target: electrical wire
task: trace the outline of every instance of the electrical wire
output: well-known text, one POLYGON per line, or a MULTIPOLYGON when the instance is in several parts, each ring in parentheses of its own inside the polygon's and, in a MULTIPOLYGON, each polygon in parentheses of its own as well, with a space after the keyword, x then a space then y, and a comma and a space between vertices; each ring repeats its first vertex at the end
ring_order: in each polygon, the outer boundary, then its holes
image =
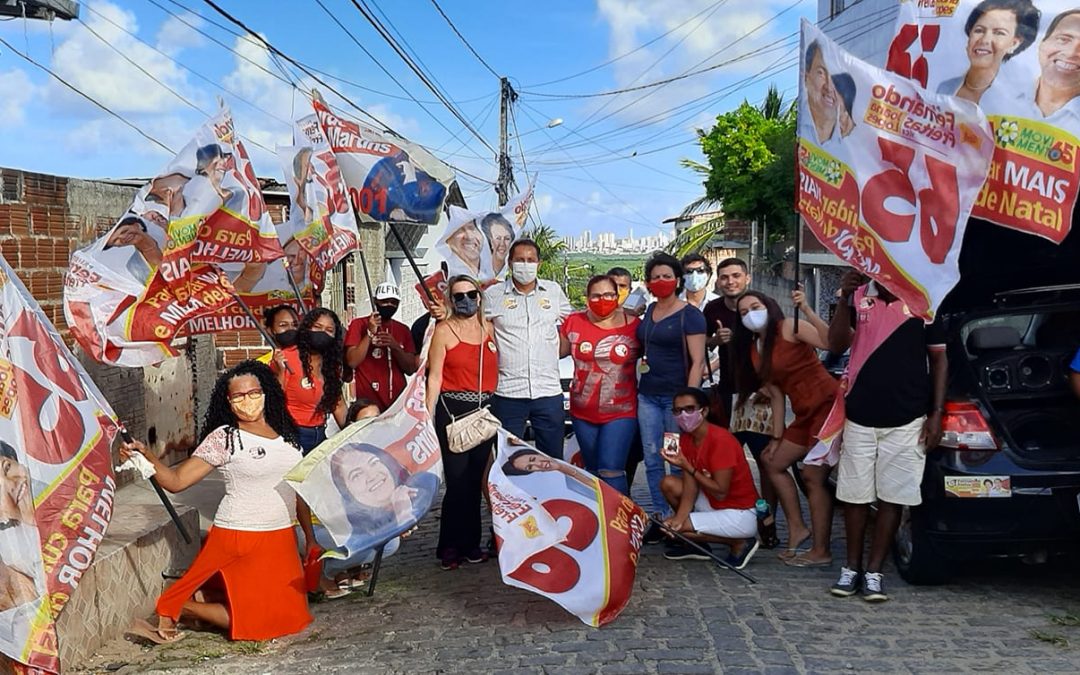
POLYGON ((38 62, 28 55, 16 49, 5 38, 0 38, 0 43, 7 47, 10 51, 26 61, 47 73, 67 88, 113 117, 172 155, 177 154, 174 150, 157 139, 107 106, 80 90, 46 66, 38 62))
POLYGON ((439 4, 437 0, 431 0, 431 2, 442 17, 459 39, 478 61, 493 75, 497 78, 501 78, 498 72, 477 52, 452 21, 439 4))

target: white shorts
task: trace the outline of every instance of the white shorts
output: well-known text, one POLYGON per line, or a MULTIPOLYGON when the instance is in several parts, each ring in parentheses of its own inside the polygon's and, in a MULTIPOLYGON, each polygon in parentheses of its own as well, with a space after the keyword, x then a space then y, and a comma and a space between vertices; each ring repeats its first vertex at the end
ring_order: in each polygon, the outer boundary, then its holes
POLYGON ((921 503, 920 487, 925 463, 925 448, 920 439, 926 417, 920 417, 906 425, 892 428, 873 428, 846 421, 843 433, 843 446, 839 460, 836 497, 841 501, 854 504, 869 504, 879 499, 892 504, 915 506, 921 503))
POLYGON ((713 509, 704 493, 699 491, 694 506, 694 510, 689 517, 691 525, 695 531, 702 534, 731 539, 742 539, 757 536, 757 517, 755 509, 713 509))

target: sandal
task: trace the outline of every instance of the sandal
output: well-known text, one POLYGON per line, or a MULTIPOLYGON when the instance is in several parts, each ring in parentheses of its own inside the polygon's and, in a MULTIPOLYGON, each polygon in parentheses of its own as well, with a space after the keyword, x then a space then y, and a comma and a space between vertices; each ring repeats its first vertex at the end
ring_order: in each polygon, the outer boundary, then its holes
POLYGON ((812 533, 808 533, 792 546, 790 546, 776 556, 785 562, 807 552, 812 544, 812 533))
POLYGON ((157 645, 169 644, 177 641, 184 637, 186 634, 175 629, 164 633, 144 619, 136 619, 129 628, 125 631, 125 635, 129 635, 141 638, 149 641, 157 645))
POLYGON ((833 563, 832 557, 826 560, 814 560, 809 558, 804 551, 791 558, 784 560, 784 563, 789 566, 803 568, 820 568, 831 567, 833 563))
POLYGON ((781 543, 777 533, 775 517, 772 522, 767 524, 763 523, 759 526, 759 537, 761 542, 760 547, 766 549, 775 549, 781 543))
POLYGON ((347 586, 345 587, 338 587, 337 589, 325 591, 323 593, 324 600, 330 601, 344 598, 352 594, 352 588, 347 586))

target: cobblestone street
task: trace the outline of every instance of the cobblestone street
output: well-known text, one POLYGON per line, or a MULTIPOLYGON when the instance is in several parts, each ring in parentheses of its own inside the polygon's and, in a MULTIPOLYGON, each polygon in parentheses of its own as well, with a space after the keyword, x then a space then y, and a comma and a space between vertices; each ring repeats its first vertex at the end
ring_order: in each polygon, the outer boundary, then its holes
POLYGON ((213 634, 191 633, 180 643, 152 649, 121 641, 108 644, 86 668, 94 671, 204 673, 412 672, 663 673, 760 672, 1075 672, 1080 669, 1080 624, 1080 589, 1066 565, 1029 567, 1016 563, 981 564, 942 587, 911 587, 892 572, 886 575, 891 601, 873 606, 856 597, 838 600, 827 593, 842 560, 843 540, 839 513, 834 529, 834 568, 822 570, 793 569, 781 564, 773 551, 761 550, 746 569, 759 581, 755 586, 709 562, 665 560, 662 546, 645 547, 630 604, 616 621, 601 629, 588 628, 549 600, 502 584, 495 561, 444 573, 433 555, 438 513, 436 509, 398 555, 386 560, 373 598, 359 595, 313 605, 314 623, 303 633, 270 643, 231 643, 213 634))

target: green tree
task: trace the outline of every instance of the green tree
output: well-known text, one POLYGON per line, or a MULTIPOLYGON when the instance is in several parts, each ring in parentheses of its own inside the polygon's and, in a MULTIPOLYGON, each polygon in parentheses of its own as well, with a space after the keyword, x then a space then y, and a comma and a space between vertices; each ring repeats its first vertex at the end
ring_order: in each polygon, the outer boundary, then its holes
MULTIPOLYGON (((777 238, 793 236, 796 221, 792 209, 794 201, 796 126, 795 104, 786 104, 774 84, 760 106, 756 107, 745 101, 735 110, 718 116, 715 124, 708 132, 698 130, 699 142, 708 164, 684 158, 681 165, 704 176, 705 196, 687 207, 685 214, 691 215, 708 207, 722 206, 725 216, 768 223, 770 235, 777 238)), ((710 227, 713 234, 722 230, 722 219, 715 219, 687 230, 677 243, 683 248, 695 245, 699 248, 710 239, 710 227)))
POLYGON ((556 280, 561 278, 562 272, 562 258, 566 250, 566 245, 551 226, 535 224, 532 229, 525 232, 524 236, 535 241, 540 250, 540 265, 537 273, 540 278, 556 280))

